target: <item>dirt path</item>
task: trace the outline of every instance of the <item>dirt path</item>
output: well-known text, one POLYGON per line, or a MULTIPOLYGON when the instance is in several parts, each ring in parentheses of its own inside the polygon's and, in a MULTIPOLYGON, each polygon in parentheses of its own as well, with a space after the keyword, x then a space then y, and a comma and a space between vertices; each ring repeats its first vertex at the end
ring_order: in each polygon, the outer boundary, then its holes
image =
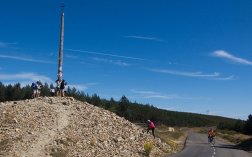
POLYGON ((34 143, 30 145, 32 146, 26 151, 22 150, 18 150, 20 151, 19 154, 22 157, 36 157, 41 156, 39 157, 45 156, 45 154, 44 149, 47 144, 54 139, 55 136, 60 132, 69 124, 68 117, 70 113, 71 112, 63 107, 59 107, 58 110, 58 115, 57 122, 56 126, 53 126, 47 130, 43 132, 39 133, 34 133, 35 135, 37 134, 38 138, 34 140, 34 143))

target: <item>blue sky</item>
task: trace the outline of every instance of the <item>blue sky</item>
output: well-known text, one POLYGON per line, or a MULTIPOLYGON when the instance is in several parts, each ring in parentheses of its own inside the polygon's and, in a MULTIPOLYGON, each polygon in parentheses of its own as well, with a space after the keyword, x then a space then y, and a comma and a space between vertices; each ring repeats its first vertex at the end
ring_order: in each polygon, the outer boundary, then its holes
POLYGON ((252 0, 239 1, 221 0, 132 0, 66 0, 62 1, 54 0, 33 1, 25 0, 0 1, 0 81, 6 84, 19 82, 23 85, 30 84, 38 79, 44 82, 53 83, 57 78, 57 61, 59 45, 60 4, 65 2, 65 31, 63 69, 63 76, 70 86, 75 87, 91 95, 96 93, 103 98, 114 98, 118 101, 123 94, 131 100, 141 103, 148 103, 160 108, 171 110, 207 114, 246 119, 252 110, 251 104, 252 100, 252 74, 252 0))

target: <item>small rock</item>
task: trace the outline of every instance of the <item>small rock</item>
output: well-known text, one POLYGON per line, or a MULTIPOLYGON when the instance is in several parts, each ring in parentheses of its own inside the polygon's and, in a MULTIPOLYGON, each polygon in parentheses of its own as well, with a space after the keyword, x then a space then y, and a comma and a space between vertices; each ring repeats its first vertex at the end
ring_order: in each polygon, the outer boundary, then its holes
POLYGON ((76 110, 80 111, 82 110, 78 107, 76 107, 76 110))
POLYGON ((67 98, 72 101, 76 100, 72 97, 67 98))
POLYGON ((129 139, 132 141, 135 140, 135 136, 131 136, 129 139))
POLYGON ((28 134, 32 134, 33 135, 35 133, 28 131, 28 134))
POLYGON ((17 119, 15 118, 13 119, 14 123, 18 123, 17 119))
POLYGON ((57 150, 58 149, 54 148, 53 147, 52 152, 57 152, 57 150))
POLYGON ((61 103, 64 105, 68 105, 68 103, 64 101, 64 102, 61 103))

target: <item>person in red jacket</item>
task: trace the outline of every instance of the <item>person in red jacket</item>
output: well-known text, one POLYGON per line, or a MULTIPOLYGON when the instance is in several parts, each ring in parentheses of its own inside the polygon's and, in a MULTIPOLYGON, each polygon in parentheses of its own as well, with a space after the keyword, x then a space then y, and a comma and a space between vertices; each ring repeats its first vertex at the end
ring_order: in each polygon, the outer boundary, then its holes
POLYGON ((147 132, 148 134, 149 130, 152 130, 152 134, 155 139, 155 133, 154 135, 155 127, 154 123, 150 120, 148 120, 148 127, 147 132))

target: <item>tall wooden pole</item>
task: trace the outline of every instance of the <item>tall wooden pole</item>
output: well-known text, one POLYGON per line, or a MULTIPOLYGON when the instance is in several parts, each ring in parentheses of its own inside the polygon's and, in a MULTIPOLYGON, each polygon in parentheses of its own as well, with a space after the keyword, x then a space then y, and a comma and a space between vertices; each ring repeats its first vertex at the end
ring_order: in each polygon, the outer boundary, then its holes
POLYGON ((59 52, 58 67, 58 80, 61 81, 62 79, 63 73, 62 69, 63 55, 63 49, 64 33, 64 5, 62 5, 61 21, 60 32, 60 39, 59 52))

